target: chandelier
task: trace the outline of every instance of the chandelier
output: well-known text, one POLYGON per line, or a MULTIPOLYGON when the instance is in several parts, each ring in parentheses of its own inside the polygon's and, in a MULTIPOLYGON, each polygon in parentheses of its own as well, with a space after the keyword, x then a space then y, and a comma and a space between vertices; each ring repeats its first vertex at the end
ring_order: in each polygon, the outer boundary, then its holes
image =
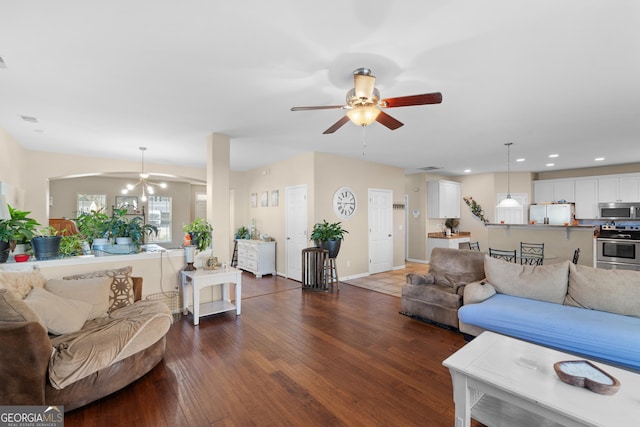
POLYGON ((136 187, 141 186, 141 201, 146 203, 147 199, 147 195, 153 195, 155 191, 153 187, 159 187, 163 189, 167 188, 167 184, 164 182, 157 183, 149 181, 148 182, 149 174, 145 173, 144 166, 144 153, 147 148, 145 147, 139 147, 142 156, 140 179, 136 184, 127 184, 125 188, 121 190, 121 194, 125 195, 134 190, 136 187))

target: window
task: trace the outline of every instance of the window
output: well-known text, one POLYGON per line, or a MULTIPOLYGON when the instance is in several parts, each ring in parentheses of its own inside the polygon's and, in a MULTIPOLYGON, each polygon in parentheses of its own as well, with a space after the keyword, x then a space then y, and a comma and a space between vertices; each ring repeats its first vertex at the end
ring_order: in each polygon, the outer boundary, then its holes
POLYGON ((150 196, 148 200, 148 212, 147 223, 158 227, 158 234, 157 236, 153 234, 148 239, 149 242, 172 242, 172 197, 162 196, 150 196))
POLYGON ((106 211, 106 194, 77 194, 77 216, 83 213, 89 213, 92 211, 96 211, 96 212, 101 210, 106 211))

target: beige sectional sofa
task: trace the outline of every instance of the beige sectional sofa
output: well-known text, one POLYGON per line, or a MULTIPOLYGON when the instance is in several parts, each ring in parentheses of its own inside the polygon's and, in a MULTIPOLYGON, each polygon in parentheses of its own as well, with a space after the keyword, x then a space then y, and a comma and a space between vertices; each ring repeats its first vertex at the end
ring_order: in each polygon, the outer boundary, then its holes
POLYGON ((47 280, 37 271, 13 272, 0 270, 0 341, 4 348, 0 355, 0 402, 5 405, 49 405, 64 406, 64 411, 70 411, 114 392, 131 383, 148 372, 162 360, 165 350, 165 337, 172 322, 172 316, 166 304, 153 301, 141 301, 142 279, 132 277, 131 266, 119 269, 104 270, 82 275, 47 280))

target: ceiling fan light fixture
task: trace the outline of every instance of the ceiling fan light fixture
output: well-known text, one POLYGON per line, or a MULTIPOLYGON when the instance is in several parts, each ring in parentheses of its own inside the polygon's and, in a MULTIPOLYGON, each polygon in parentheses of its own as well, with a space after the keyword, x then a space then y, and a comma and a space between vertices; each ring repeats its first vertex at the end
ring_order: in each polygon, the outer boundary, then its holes
POLYGON ((359 126, 366 126, 374 122, 380 113, 380 109, 374 105, 367 105, 365 106, 358 106, 351 109, 346 114, 353 123, 359 126))

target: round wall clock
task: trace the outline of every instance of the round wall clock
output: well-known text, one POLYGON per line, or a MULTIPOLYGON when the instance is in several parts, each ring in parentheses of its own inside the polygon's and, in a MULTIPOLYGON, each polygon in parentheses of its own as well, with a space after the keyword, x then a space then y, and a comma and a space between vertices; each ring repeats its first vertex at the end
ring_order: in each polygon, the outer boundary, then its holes
POLYGON ((333 207, 334 211, 338 217, 344 220, 350 218, 354 213, 356 209, 356 198, 355 194, 351 188, 347 187, 341 187, 335 192, 333 199, 333 207))

